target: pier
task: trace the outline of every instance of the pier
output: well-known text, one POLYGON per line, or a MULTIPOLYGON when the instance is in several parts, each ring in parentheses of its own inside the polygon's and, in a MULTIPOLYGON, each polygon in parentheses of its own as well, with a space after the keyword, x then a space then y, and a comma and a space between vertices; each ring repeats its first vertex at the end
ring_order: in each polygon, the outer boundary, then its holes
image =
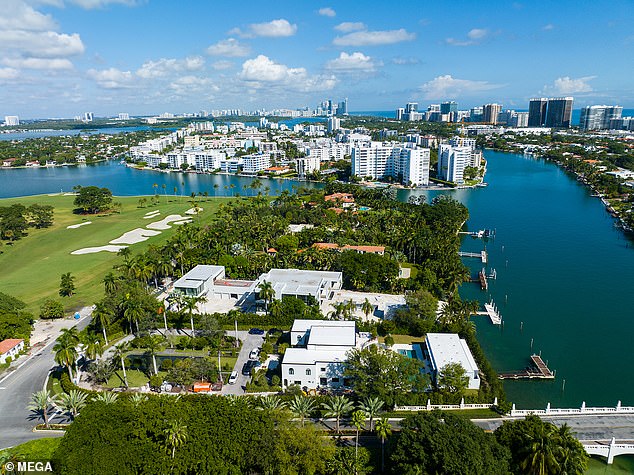
POLYGON ((498 379, 512 379, 516 380, 523 379, 541 379, 550 380, 555 379, 555 375, 553 371, 550 370, 539 355, 533 354, 531 357, 531 366, 521 371, 498 373, 498 379))
POLYGON ((474 238, 487 239, 496 237, 495 236, 495 230, 487 229, 483 229, 485 230, 480 230, 472 232, 464 231, 460 231, 459 234, 469 235, 470 236, 474 238))
POLYGON ((458 254, 461 257, 481 258, 482 263, 486 264, 488 260, 488 255, 486 250, 484 250, 480 252, 469 252, 459 251, 458 254))
POLYGON ((475 315, 479 315, 488 316, 492 324, 497 325, 501 325, 503 321, 498 309, 492 299, 489 303, 485 303, 484 306, 485 310, 476 312, 475 315))
POLYGON ((478 277, 481 287, 482 290, 488 290, 488 282, 486 273, 484 268, 479 272, 478 277))

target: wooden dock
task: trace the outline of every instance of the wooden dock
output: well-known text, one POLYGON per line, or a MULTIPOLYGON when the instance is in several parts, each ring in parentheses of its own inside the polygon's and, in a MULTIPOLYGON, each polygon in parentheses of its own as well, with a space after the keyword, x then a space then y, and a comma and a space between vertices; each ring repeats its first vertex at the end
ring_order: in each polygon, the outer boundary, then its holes
POLYGON ((461 257, 481 258, 482 263, 486 264, 488 260, 488 255, 486 250, 484 250, 480 252, 471 252, 459 251, 458 254, 461 257))
POLYGON ((488 282, 485 270, 484 268, 479 272, 478 276, 482 291, 483 290, 488 290, 488 282))
POLYGON ((549 369, 540 356, 534 354, 530 356, 531 361, 531 365, 526 369, 519 371, 498 373, 498 379, 512 379, 516 380, 525 379, 537 379, 550 380, 555 379, 555 373, 549 369))

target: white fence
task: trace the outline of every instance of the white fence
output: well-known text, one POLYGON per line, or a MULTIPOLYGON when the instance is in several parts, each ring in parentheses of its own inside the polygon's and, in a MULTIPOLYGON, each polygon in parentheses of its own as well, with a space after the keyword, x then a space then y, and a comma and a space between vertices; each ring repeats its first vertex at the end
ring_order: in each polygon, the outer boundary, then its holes
POLYGON ((394 411, 409 411, 414 412, 427 411, 431 411, 436 409, 448 411, 449 410, 458 410, 481 409, 488 409, 498 404, 497 397, 492 404, 464 404, 464 398, 462 398, 460 405, 450 405, 446 404, 436 405, 431 404, 429 398, 426 405, 420 406, 395 406, 394 411))
POLYGON ((550 403, 548 403, 545 410, 517 410, 514 403, 510 412, 510 417, 520 417, 532 414, 540 416, 589 415, 631 414, 634 414, 634 406, 622 406, 620 400, 615 407, 586 407, 585 401, 580 408, 576 408, 554 409, 550 407, 550 403))

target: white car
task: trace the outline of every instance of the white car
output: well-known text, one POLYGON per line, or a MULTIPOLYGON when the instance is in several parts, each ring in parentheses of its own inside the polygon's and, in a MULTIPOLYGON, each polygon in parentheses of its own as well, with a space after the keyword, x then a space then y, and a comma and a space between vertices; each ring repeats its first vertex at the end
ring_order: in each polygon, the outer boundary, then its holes
POLYGON ((254 348, 250 353, 249 355, 249 359, 254 360, 258 359, 260 351, 258 348, 254 348))
POLYGON ((228 384, 235 384, 238 378, 238 373, 237 371, 233 371, 230 376, 228 382, 228 384))

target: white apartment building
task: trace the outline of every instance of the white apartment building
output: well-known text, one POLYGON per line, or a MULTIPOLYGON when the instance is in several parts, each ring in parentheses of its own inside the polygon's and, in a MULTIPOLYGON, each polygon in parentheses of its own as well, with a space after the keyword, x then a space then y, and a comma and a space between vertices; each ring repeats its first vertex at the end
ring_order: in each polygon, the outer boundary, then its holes
POLYGON ((481 166, 483 156, 482 151, 476 149, 476 139, 467 137, 458 136, 454 136, 449 142, 453 147, 469 147, 471 151, 471 157, 468 166, 478 168, 481 166))
POLYGON ((338 118, 334 116, 328 118, 327 123, 327 129, 328 133, 332 133, 337 130, 341 128, 341 120, 338 118))
POLYGON ((268 168, 271 166, 270 154, 257 153, 255 154, 246 155, 242 157, 243 161, 243 165, 242 172, 248 174, 255 174, 268 168))
POLYGON ((224 160, 221 160, 220 164, 220 168, 222 172, 227 173, 236 173, 242 168, 243 164, 243 157, 231 157, 233 158, 228 158, 224 160))
POLYGON ((357 333, 355 321, 309 320, 295 320, 291 332, 291 347, 286 350, 282 363, 282 383, 283 389, 294 384, 306 389, 328 388, 336 388, 349 385, 348 381, 344 378, 345 364, 348 352, 355 348, 362 348, 374 342, 369 334, 357 333))
POLYGON ((337 144, 331 144, 323 146, 310 146, 307 150, 307 155, 312 158, 314 157, 319 161, 334 161, 343 160, 346 156, 351 154, 351 145, 348 143, 339 143, 337 144))
POLYGON ((352 147, 352 174, 361 177, 370 177, 374 179, 383 179, 387 177, 393 177, 399 179, 401 183, 417 186, 429 184, 430 149, 426 148, 418 148, 413 144, 399 145, 377 142, 373 142, 360 146, 352 147))
POLYGON ((5 126, 16 126, 20 125, 19 117, 17 116, 5 116, 4 123, 5 126))
POLYGON ((449 144, 440 144, 438 152, 438 175, 440 179, 459 184, 464 183, 464 169, 470 165, 472 152, 470 146, 453 146, 449 144))
POLYGON ((295 162, 296 164, 296 170, 300 178, 305 178, 309 174, 315 171, 320 170, 320 159, 316 156, 306 156, 308 157, 297 158, 295 162))

